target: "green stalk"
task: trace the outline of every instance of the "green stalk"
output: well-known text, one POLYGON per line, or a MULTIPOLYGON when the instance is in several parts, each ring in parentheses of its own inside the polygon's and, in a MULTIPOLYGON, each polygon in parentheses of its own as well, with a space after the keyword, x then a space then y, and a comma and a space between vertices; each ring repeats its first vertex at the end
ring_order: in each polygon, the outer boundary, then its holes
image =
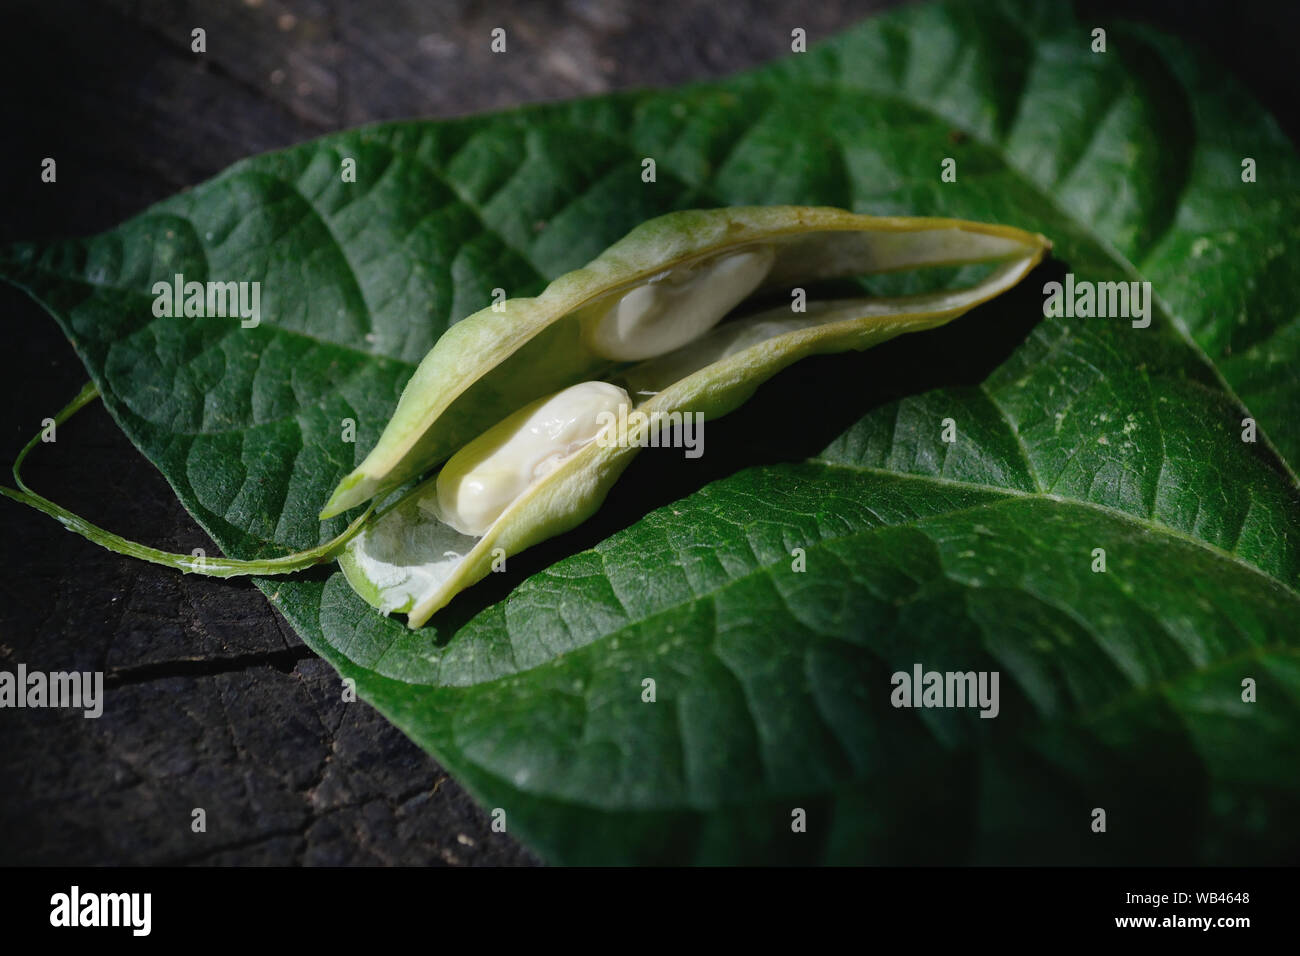
MULTIPOLYGON (((190 573, 222 578, 246 575, 270 575, 294 572, 334 559, 346 544, 360 531, 376 507, 374 502, 337 537, 317 547, 271 559, 243 560, 220 557, 200 557, 167 552, 125 539, 94 524, 32 491, 21 477, 21 465, 42 436, 39 431, 24 447, 16 458, 12 470, 17 489, 0 485, 0 494, 49 515, 66 528, 113 552, 190 573)), ((94 383, 87 383, 73 400, 55 415, 54 424, 59 426, 100 394, 94 383)))

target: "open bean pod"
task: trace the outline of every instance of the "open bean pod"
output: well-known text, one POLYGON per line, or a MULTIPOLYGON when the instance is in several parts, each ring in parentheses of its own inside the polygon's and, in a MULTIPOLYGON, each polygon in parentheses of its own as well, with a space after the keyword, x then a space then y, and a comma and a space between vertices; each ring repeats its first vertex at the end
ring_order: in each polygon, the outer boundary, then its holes
POLYGON ((938 326, 1016 285, 1051 247, 1045 237, 1009 227, 938 218, 877 218, 822 207, 734 207, 673 213, 642 224, 585 267, 556 279, 537 298, 507 300, 499 311, 484 310, 451 327, 420 364, 374 450, 338 487, 321 516, 337 514, 428 472, 451 455, 443 469, 355 537, 339 560, 354 590, 380 610, 406 612, 410 626, 418 627, 460 591, 484 577, 498 560, 575 527, 593 514, 642 445, 656 417, 693 412, 713 419, 742 405, 762 382, 804 356, 869 347, 903 333, 938 326), (918 294, 806 300, 804 312, 792 309, 791 289, 830 280, 936 267, 986 265, 986 273, 967 287, 918 294), (780 289, 779 305, 745 316, 746 301, 764 301, 780 289))

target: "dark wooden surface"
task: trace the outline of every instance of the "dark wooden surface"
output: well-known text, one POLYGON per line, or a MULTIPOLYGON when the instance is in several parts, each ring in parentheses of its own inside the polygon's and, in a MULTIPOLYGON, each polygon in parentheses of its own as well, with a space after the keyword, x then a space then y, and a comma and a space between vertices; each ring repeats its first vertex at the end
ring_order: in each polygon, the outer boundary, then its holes
MULTIPOLYGON (((192 578, 109 554, 11 502, 0 502, 0 669, 104 670, 110 687, 103 717, 94 721, 60 710, 0 710, 0 863, 292 863, 516 864, 534 859, 509 837, 490 833, 485 816, 444 771, 363 703, 343 704, 334 672, 309 651, 251 584, 192 578), (191 832, 191 810, 206 809, 207 833, 191 832)), ((577 0, 518 4, 241 0, 223 2, 10 0, 0 27, 0 87, 6 136, 0 162, 5 201, 0 240, 91 234, 249 155, 362 122, 416 116, 443 117, 536 101, 723 75, 783 54, 792 26, 803 26, 813 42, 891 3, 577 0), (44 155, 58 158, 58 185, 41 186, 36 173, 44 155), (497 25, 509 30, 509 54, 490 54, 488 33, 497 25), (207 29, 207 54, 189 51, 193 26, 207 29)), ((38 490, 117 531, 170 550, 213 549, 153 469, 94 405, 36 453, 27 477, 38 490)), ((7 462, 38 427, 76 392, 86 375, 42 310, 8 287, 0 287, 6 337, 0 430, 7 462)), ((1294 132, 1294 84, 1280 85, 1270 64, 1284 63, 1297 18, 1291 5, 1139 4, 1147 17, 1210 41, 1294 132)))

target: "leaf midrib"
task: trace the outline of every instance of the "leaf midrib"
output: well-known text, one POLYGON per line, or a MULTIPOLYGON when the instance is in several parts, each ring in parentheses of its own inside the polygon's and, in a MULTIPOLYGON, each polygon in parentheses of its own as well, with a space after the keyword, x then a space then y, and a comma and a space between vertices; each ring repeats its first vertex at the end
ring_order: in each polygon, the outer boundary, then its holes
POLYGON ((864 472, 891 478, 918 480, 965 490, 999 494, 1009 498, 1029 498, 1082 507, 1137 526, 1148 533, 1161 534, 1201 548, 1221 560, 1228 561, 1283 589, 1290 598, 1300 604, 1300 589, 1277 577, 1234 553, 1168 525, 1107 505, 1081 499, 1063 496, 1047 491, 1030 492, 970 482, 962 482, 935 476, 896 471, 814 457, 807 461, 832 467, 864 472))
MULTIPOLYGON (((894 480, 912 481, 999 496, 1001 500, 987 501, 896 522, 885 522, 865 528, 858 528, 847 534, 820 539, 814 547, 860 535, 915 526, 919 523, 995 506, 1013 500, 1037 500, 1084 508, 1138 528, 1145 533, 1161 535, 1198 547, 1216 558, 1236 565, 1281 591, 1285 599, 1295 603, 1300 612, 1300 591, 1236 555, 1177 530, 1108 506, 1043 492, 1029 492, 912 473, 905 473, 812 457, 806 463, 870 474, 894 480)), ((600 642, 629 633, 660 617, 671 614, 699 601, 712 598, 736 585, 763 575, 770 575, 776 565, 757 563, 754 568, 702 592, 694 592, 644 615, 629 620, 585 642, 530 666, 520 667, 515 659, 513 641, 511 647, 513 671, 466 684, 455 683, 405 682, 410 686, 434 690, 465 690, 513 678, 553 663, 565 654, 577 652, 600 642)), ((440 681, 443 660, 438 661, 440 681)), ((594 548, 584 554, 600 554, 594 548)))

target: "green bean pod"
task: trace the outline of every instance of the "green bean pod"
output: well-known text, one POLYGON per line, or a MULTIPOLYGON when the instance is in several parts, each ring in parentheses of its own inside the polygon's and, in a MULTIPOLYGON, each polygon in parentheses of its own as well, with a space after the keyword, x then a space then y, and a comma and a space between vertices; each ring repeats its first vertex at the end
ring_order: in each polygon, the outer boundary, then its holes
POLYGON ((643 223, 586 266, 558 278, 537 297, 510 300, 466 318, 445 333, 415 371, 374 450, 340 483, 321 515, 331 517, 450 462, 354 538, 339 560, 351 584, 362 597, 385 612, 405 612, 416 628, 461 591, 483 578, 499 560, 579 525, 593 514, 641 446, 654 416, 693 412, 714 419, 742 405, 762 382, 804 356, 868 348, 901 334, 942 325, 1016 285, 1051 247, 1045 237, 1013 228, 951 219, 869 217, 831 208, 775 206, 676 212, 643 223), (965 288, 900 296, 809 299, 803 312, 791 309, 790 289, 829 280, 973 263, 990 267, 987 275, 965 288), (641 427, 617 436, 592 424, 615 409, 641 427), (785 304, 728 320, 751 300, 765 301, 779 290, 785 304))

